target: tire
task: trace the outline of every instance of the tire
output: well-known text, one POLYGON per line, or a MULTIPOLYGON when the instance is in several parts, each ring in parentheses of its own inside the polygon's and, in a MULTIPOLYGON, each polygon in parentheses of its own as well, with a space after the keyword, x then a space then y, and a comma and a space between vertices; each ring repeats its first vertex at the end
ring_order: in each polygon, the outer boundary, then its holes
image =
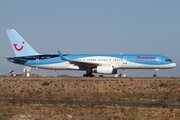
POLYGON ((92 74, 90 74, 90 77, 94 77, 94 75, 92 74))
POLYGON ((157 75, 153 75, 153 77, 157 77, 157 75))
POLYGON ((103 77, 103 75, 99 75, 99 77, 103 77))
POLYGON ((83 77, 87 77, 87 74, 84 74, 83 77))

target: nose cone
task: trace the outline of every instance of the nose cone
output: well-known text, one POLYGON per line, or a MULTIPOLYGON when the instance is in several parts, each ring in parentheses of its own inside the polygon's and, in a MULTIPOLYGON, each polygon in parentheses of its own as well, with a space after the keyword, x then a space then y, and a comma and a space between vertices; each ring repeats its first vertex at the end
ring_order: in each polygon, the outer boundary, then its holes
POLYGON ((176 67, 176 63, 173 63, 171 64, 172 68, 176 67))

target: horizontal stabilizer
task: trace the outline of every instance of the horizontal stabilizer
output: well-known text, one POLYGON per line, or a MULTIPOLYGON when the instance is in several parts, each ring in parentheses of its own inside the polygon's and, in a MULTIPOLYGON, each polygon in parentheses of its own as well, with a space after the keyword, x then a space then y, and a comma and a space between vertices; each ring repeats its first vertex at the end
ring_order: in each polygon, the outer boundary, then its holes
POLYGON ((29 60, 18 58, 6 57, 5 56, 6 59, 11 60, 19 61, 23 62, 27 62, 29 60))

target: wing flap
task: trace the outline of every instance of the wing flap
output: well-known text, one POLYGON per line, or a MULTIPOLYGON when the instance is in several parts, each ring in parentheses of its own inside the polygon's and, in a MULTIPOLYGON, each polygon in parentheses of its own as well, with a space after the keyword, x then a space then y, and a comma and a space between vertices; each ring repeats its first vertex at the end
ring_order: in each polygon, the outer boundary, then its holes
POLYGON ((78 61, 74 61, 68 60, 70 63, 76 65, 80 67, 89 67, 87 68, 91 67, 90 68, 96 67, 100 64, 96 63, 86 62, 78 61))

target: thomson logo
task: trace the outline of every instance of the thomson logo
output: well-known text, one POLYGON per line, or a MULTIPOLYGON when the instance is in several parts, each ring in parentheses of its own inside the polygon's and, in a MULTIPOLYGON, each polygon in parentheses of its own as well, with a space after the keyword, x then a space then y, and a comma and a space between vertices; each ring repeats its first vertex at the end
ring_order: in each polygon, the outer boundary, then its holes
MULTIPOLYGON (((13 44, 13 45, 17 51, 21 51, 23 48, 23 46, 20 47, 22 48, 17 48, 17 44, 13 44)), ((26 43, 24 42, 23 40, 22 44, 26 43)))
POLYGON ((155 57, 143 57, 137 56, 137 59, 155 59, 155 57))

